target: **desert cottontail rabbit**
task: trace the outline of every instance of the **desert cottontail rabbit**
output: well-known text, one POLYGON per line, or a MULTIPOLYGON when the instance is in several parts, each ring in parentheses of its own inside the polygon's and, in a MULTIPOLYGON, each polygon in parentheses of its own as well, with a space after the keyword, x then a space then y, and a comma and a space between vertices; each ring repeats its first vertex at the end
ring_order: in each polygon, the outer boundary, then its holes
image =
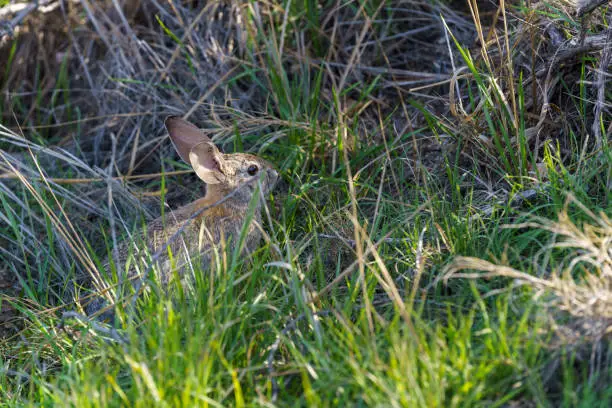
MULTIPOLYGON (((207 184, 205 196, 178 209, 167 213, 164 219, 158 218, 147 225, 146 232, 143 236, 150 252, 159 254, 157 260, 161 273, 160 280, 163 287, 167 284, 172 274, 169 251, 172 255, 176 268, 180 271, 188 262, 199 263, 205 268, 209 265, 215 248, 222 250, 223 245, 228 245, 233 249, 239 241, 240 235, 249 213, 248 208, 259 185, 265 195, 275 187, 278 175, 270 163, 254 155, 242 153, 226 154, 221 153, 210 139, 197 127, 177 116, 171 116, 166 119, 165 124, 175 148, 182 159, 191 165, 196 174, 207 184)), ((257 203, 246 231, 243 250, 248 253, 257 248, 261 238, 261 199, 257 203)), ((134 243, 127 242, 119 248, 119 267, 124 266, 131 248, 135 253, 134 243)), ((106 306, 106 301, 101 298, 94 298, 86 307, 87 314, 93 314, 106 306)), ((139 275, 132 266, 127 277, 133 280, 139 275)))

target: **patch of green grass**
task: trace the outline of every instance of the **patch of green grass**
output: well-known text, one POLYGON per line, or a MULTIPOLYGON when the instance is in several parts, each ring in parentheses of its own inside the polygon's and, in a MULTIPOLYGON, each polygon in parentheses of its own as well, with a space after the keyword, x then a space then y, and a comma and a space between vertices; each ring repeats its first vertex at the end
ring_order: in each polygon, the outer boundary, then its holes
MULTIPOLYGON (((363 260, 363 281, 357 269, 311 306, 306 295, 310 282, 319 291, 343 271, 338 265, 352 261, 352 248, 317 237, 343 225, 351 233, 347 212, 352 200, 341 165, 333 177, 325 174, 290 185, 278 217, 269 226, 272 242, 281 252, 265 246, 246 262, 228 253, 228 264, 213 272, 195 265, 195 282, 185 289, 175 284, 167 295, 155 289, 140 300, 137 320, 125 315, 126 324, 119 329, 126 343, 105 343, 95 329, 72 320, 65 322, 68 331, 57 329, 58 319, 48 314, 28 313, 27 344, 11 345, 0 378, 3 398, 59 406, 179 405, 183 406, 271 404, 276 395, 275 404, 321 405, 474 406, 499 406, 517 399, 536 400, 548 406, 558 399, 548 393, 540 375, 553 356, 545 347, 550 335, 527 290, 509 291, 507 280, 474 283, 453 281, 447 286, 434 281, 452 254, 473 255, 482 254, 531 267, 529 260, 547 241, 536 232, 500 229, 515 216, 514 210, 501 208, 484 221, 451 206, 440 197, 433 201, 415 192, 408 207, 396 203, 392 194, 380 193, 375 182, 380 176, 380 168, 363 173, 357 186, 359 216, 373 241, 389 234, 398 241, 381 244, 375 251, 384 264, 363 260), (425 250, 427 264, 417 285, 417 261, 419 233, 427 226, 425 250), (385 293, 390 284, 400 291, 399 303, 385 293), (402 303, 410 308, 410 325, 401 317, 402 303), (393 272, 394 282, 383 279, 383 267, 393 272), (505 295, 490 297, 483 295, 501 289, 505 295), (417 210, 425 203, 432 213, 417 210), (438 252, 440 245, 448 246, 446 251, 438 252)), ((36 303, 47 304, 50 298, 40 298, 47 290, 32 281, 23 281, 27 298, 36 303)), ((567 370, 561 375, 564 400, 574 401, 575 373, 567 370)), ((553 201, 530 209, 531 214, 554 215, 558 208, 553 201)), ((582 389, 580 398, 610 398, 594 386, 582 389)), ((358 155, 348 162, 355 170, 364 164, 358 155)), ((11 223, 14 236, 22 236, 16 220, 11 223)), ((48 247, 53 247, 54 232, 48 228, 48 247)), ((11 202, 4 197, 5 208, 10 215, 11 202)), ((47 194, 46 205, 56 205, 47 194)), ((561 361, 572 363, 571 354, 561 361)), ((292 167, 286 173, 301 174, 292 167)), ((41 211, 32 203, 32 213, 41 211)))
MULTIPOLYGON (((0 399, 10 406, 335 406, 484 407, 526 403, 541 406, 611 405, 612 396, 607 385, 609 366, 593 371, 579 347, 561 352, 549 346, 559 335, 551 328, 546 296, 509 278, 441 281, 443 270, 458 256, 478 257, 541 277, 568 261, 566 252, 550 247, 551 233, 523 225, 534 218, 553 219, 566 208, 577 226, 591 220, 589 211, 611 215, 610 186, 612 158, 608 145, 595 154, 573 149, 569 155, 551 141, 533 153, 527 140, 523 76, 514 77, 515 99, 512 103, 497 82, 498 72, 476 60, 467 48, 455 43, 471 76, 466 89, 466 114, 478 112, 480 123, 458 123, 413 100, 410 113, 421 114, 427 125, 399 130, 394 120, 399 107, 368 109, 370 102, 388 97, 382 76, 346 76, 294 52, 306 37, 311 55, 323 59, 328 40, 319 26, 336 3, 286 2, 264 10, 247 3, 248 48, 245 65, 224 83, 228 88, 253 86, 263 103, 257 118, 228 108, 231 125, 226 145, 238 150, 259 148, 280 169, 284 185, 269 199, 269 217, 263 216, 269 240, 247 260, 238 253, 221 254, 211 269, 194 263, 194 280, 184 286, 175 281, 165 291, 152 272, 135 311, 128 305, 118 307, 116 326, 60 318, 61 311, 79 309, 69 302, 85 292, 76 281, 88 258, 101 270, 101 259, 110 254, 112 238, 97 230, 87 242, 85 221, 67 210, 77 198, 38 179, 31 189, 16 181, 0 184, 0 240, 25 262, 19 297, 3 297, 0 306, 13 305, 25 318, 21 335, 1 342, 0 399), (454 148, 440 149, 440 167, 416 161, 427 140, 454 143, 454 148), (481 160, 465 163, 466 150, 484 138, 481 160), (513 194, 537 187, 538 194, 517 206, 512 203, 513 194), (481 197, 483 174, 492 175, 491 197, 481 197), (533 175, 534 165, 543 164, 547 175, 533 175), (567 206, 570 194, 578 200, 567 206)), ((195 54, 159 17, 158 22, 193 72, 195 54)), ((381 3, 366 1, 345 6, 362 18, 376 19, 381 3)), ((78 119, 79 112, 67 95, 56 92, 50 106, 78 119)), ((590 109, 582 102, 587 92, 582 84, 574 103, 584 121, 590 109)), ((57 89, 72 86, 66 63, 57 78, 57 89)), ((178 180, 165 176, 150 184, 164 190, 178 180)), ((94 209, 107 204, 74 189, 94 209)), ((158 84, 154 87, 189 94, 177 85, 158 84)), ((143 85, 142 79, 114 79, 123 85, 143 85)), ((573 133, 569 144, 578 147, 582 138, 573 133)), ((106 280, 116 282, 117 272, 113 265, 106 280)), ((42 114, 35 121, 50 124, 50 117, 42 114)), ((117 230, 127 233, 133 227, 127 222, 117 230)), ((35 167, 27 161, 24 172, 35 167)))

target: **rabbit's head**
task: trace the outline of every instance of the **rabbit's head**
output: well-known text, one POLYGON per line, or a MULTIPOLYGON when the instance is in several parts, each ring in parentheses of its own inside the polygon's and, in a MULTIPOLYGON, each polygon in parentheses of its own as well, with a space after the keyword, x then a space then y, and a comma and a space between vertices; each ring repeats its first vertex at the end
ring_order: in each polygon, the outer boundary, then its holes
POLYGON ((223 196, 232 193, 231 204, 247 207, 258 185, 265 195, 274 188, 279 175, 269 162, 254 155, 243 153, 225 154, 221 153, 209 137, 204 134, 199 128, 177 116, 171 116, 166 119, 165 124, 175 148, 181 158, 192 166, 197 175, 207 184, 207 196, 214 191, 218 195, 223 196))

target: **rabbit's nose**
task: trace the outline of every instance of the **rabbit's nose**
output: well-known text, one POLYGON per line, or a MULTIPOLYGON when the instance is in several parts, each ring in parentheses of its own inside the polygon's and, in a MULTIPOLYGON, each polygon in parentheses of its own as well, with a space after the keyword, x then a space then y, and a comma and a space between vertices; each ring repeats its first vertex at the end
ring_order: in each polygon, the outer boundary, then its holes
POLYGON ((269 174, 270 178, 271 178, 273 183, 275 183, 278 179, 278 172, 274 169, 270 169, 269 174))

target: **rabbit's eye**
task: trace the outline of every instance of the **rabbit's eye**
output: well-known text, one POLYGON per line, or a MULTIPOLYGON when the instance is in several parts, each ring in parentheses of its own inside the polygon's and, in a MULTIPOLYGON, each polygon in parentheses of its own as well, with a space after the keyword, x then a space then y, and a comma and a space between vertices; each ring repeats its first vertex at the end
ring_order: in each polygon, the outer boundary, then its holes
POLYGON ((247 171, 250 176, 254 176, 258 171, 259 170, 258 166, 254 165, 250 165, 247 170, 247 171))

